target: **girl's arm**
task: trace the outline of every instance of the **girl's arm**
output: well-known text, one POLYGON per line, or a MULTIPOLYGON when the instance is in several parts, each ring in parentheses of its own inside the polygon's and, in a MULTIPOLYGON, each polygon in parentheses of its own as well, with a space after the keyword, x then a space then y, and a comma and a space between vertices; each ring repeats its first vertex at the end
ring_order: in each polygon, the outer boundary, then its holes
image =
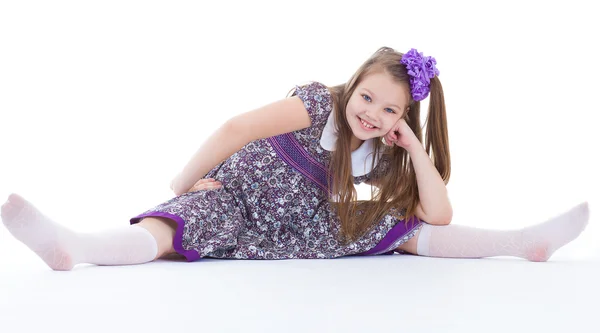
POLYGON ((295 131, 311 126, 311 120, 300 97, 294 96, 270 104, 255 110, 241 114, 229 120, 215 131, 202 145, 182 170, 171 183, 171 188, 177 196, 185 193, 217 165, 228 158, 250 142, 259 139, 295 131))
POLYGON ((420 203, 417 207, 416 216, 430 224, 441 225, 446 225, 450 223, 453 213, 451 205, 448 196, 446 187, 444 182, 427 153, 421 144, 415 144, 410 146, 407 150, 408 151, 415 170, 417 180, 420 203))

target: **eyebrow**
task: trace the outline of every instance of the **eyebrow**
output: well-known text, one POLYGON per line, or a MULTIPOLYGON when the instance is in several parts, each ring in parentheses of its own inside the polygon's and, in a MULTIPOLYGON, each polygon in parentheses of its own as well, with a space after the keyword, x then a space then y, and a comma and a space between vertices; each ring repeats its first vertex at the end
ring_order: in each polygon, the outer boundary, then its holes
MULTIPOLYGON (((375 97, 375 94, 371 92, 371 91, 366 88, 361 88, 366 91, 374 97, 375 97)), ((402 111, 404 110, 396 105, 392 104, 391 105, 391 106, 395 107, 399 110, 402 111)))

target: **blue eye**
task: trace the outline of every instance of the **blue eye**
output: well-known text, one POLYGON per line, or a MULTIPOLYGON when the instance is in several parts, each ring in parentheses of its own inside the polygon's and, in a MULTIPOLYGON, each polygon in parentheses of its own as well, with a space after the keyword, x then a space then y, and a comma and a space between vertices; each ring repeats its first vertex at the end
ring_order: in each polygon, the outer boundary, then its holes
MULTIPOLYGON (((368 102, 371 102, 372 101, 370 97, 367 95, 364 94, 360 96, 364 97, 362 98, 368 102)), ((389 110, 388 113, 395 113, 395 111, 394 110, 390 108, 386 108, 385 110, 389 110)))

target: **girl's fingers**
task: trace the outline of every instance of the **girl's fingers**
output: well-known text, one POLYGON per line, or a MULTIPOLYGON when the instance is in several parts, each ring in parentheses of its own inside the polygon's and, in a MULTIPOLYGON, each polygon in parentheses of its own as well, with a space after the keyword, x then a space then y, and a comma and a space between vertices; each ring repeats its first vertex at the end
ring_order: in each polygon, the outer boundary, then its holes
POLYGON ((386 145, 391 146, 393 143, 393 141, 391 140, 389 135, 386 135, 384 138, 386 145))
POLYGON ((195 184, 193 188, 193 191, 207 189, 214 189, 222 186, 221 182, 208 179, 204 179, 195 184))
POLYGON ((201 184, 196 186, 195 188, 212 188, 219 187, 223 184, 210 183, 212 184, 201 184))
POLYGON ((216 181, 212 178, 208 178, 210 179, 203 179, 199 180, 196 184, 202 184, 214 182, 216 181))

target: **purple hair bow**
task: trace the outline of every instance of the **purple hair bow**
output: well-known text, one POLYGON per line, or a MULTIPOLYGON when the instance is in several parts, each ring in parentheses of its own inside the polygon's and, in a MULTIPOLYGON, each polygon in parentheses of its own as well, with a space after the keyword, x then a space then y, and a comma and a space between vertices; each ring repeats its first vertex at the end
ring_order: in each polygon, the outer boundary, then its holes
POLYGON ((412 96, 415 101, 420 101, 426 98, 430 91, 430 79, 439 74, 439 71, 436 67, 436 62, 435 58, 429 56, 425 57, 414 48, 404 54, 400 62, 405 65, 411 78, 410 79, 410 85, 412 96))

